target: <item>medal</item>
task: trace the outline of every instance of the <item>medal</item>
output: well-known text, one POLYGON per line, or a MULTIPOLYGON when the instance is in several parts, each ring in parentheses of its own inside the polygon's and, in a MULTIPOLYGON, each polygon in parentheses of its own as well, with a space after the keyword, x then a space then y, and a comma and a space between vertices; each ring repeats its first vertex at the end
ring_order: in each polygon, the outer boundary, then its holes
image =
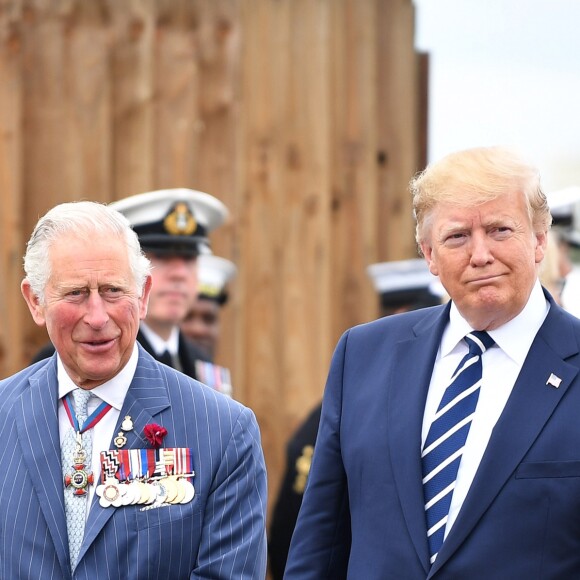
POLYGON ((137 503, 143 505, 147 504, 150 500, 151 494, 148 484, 141 481, 137 481, 139 492, 139 498, 137 503))
POLYGON ((166 501, 173 504, 175 499, 178 494, 178 488, 176 480, 172 478, 165 478, 160 481, 162 481, 166 491, 166 501))
POLYGON ((65 474, 64 480, 65 488, 72 487, 74 490, 72 495, 79 496, 83 496, 87 494, 87 487, 95 482, 92 472, 88 472, 85 468, 86 453, 82 447, 81 433, 77 432, 77 439, 76 443, 77 447, 73 456, 73 474, 65 474))
POLYGON ((80 427, 73 405, 70 400, 70 393, 63 400, 64 407, 72 427, 76 434, 76 448, 73 457, 73 470, 72 474, 65 474, 64 479, 65 490, 69 487, 74 488, 73 495, 82 497, 86 495, 88 486, 94 484, 94 478, 93 473, 86 470, 86 453, 83 447, 82 440, 82 434, 96 425, 112 407, 103 401, 91 415, 86 420, 80 427))
POLYGON ((187 480, 195 475, 192 469, 192 450, 188 448, 160 448, 158 449, 121 449, 101 452, 101 466, 104 477, 104 483, 98 486, 96 492, 100 499, 99 502, 102 507, 118 507, 139 504, 142 510, 146 510, 173 505, 189 503, 195 496, 193 484, 187 480))
POLYGON ((199 381, 225 395, 231 397, 232 393, 231 375, 229 369, 225 367, 222 367, 213 363, 200 360, 195 360, 195 369, 196 377, 199 381))
POLYGON ((167 498, 167 491, 164 485, 163 480, 161 480, 154 483, 153 486, 155 490, 156 494, 154 504, 158 506, 166 502, 167 498))
POLYGON ((128 489, 126 494, 128 503, 128 505, 133 505, 137 504, 140 498, 140 487, 138 481, 133 481, 126 484, 128 489))
POLYGON ((132 420, 130 416, 125 416, 125 417, 121 425, 121 429, 126 432, 134 430, 133 429, 133 424, 132 420))
POLYGON ((185 495, 182 501, 180 502, 183 504, 188 503, 193 500, 195 493, 194 487, 193 484, 186 479, 182 480, 181 479, 182 484, 185 488, 185 495))
POLYGON ((125 446, 127 442, 127 437, 126 439, 125 432, 133 431, 134 426, 131 417, 127 415, 124 419, 121 425, 121 429, 122 429, 114 439, 115 446, 119 449, 125 446))
POLYGON ((177 479, 175 480, 176 484, 177 492, 176 496, 172 502, 170 503, 178 504, 182 503, 183 499, 184 499, 186 494, 186 490, 182 479, 177 479))
POLYGON ((110 506, 119 507, 123 502, 123 498, 126 492, 126 486, 120 484, 116 478, 112 477, 108 477, 103 484, 98 485, 95 492, 100 497, 99 502, 100 505, 105 508, 110 506))
POLYGON ((123 431, 120 431, 116 437, 114 439, 114 443, 117 448, 121 448, 127 443, 127 439, 125 436, 123 431))

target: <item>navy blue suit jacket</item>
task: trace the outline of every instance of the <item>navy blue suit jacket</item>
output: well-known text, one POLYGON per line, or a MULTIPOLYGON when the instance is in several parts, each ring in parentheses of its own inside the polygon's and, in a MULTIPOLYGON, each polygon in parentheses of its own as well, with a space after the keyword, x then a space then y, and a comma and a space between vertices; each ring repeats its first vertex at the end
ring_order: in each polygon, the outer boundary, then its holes
POLYGON ((195 498, 189 503, 142 511, 139 505, 103 509, 95 496, 89 515, 75 573, 71 576, 64 506, 57 409, 58 388, 55 357, 39 362, 0 383, 0 579, 134 579, 255 579, 264 577, 266 561, 265 524, 266 496, 266 476, 259 431, 254 415, 249 409, 155 360, 140 346, 138 365, 120 414, 119 424, 126 415, 131 415, 135 428, 126 434, 128 448, 149 448, 143 433, 145 424, 158 423, 169 431, 162 444, 166 447, 191 447, 193 452, 195 498))
POLYGON ((431 569, 429 564, 420 457, 422 419, 427 392, 440 340, 449 316, 449 305, 389 317, 346 331, 335 350, 325 392, 320 427, 308 484, 290 551, 285 579, 406 579, 492 580, 580 578, 580 321, 552 302, 549 314, 537 334, 505 408, 496 425, 466 500, 431 569), (546 383, 552 373, 562 380, 558 389, 546 383))

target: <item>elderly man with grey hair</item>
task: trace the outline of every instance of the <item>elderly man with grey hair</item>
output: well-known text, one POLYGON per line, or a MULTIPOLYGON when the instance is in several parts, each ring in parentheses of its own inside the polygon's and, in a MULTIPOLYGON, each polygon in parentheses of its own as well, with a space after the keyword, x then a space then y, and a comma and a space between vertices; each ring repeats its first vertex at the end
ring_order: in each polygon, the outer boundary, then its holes
POLYGON ((266 474, 255 415, 249 409, 156 360, 136 342, 139 323, 146 314, 151 286, 150 264, 126 218, 110 207, 90 201, 59 204, 39 220, 27 245, 22 292, 36 325, 45 326, 57 353, 0 382, 0 459, 4 467, 0 474, 0 577, 9 579, 170 578, 262 578, 265 573, 265 540, 266 474))

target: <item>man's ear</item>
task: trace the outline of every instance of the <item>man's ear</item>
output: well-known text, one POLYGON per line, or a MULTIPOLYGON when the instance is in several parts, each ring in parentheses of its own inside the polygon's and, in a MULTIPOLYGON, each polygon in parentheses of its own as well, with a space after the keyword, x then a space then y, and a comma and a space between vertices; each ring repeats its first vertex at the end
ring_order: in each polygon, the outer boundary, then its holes
POLYGON ((420 246, 424 257, 428 265, 430 273, 437 276, 438 272, 437 264, 435 263, 431 246, 425 242, 421 242, 420 246))
POLYGON ((144 320, 147 314, 148 309, 148 305, 150 293, 152 286, 152 277, 149 275, 146 280, 143 289, 141 297, 139 299, 139 310, 140 320, 144 320))
MULTIPOLYGON (((545 257, 548 242, 549 244, 547 232, 535 233, 536 239, 535 256, 535 260, 538 265, 545 257)), ((551 243, 553 243, 556 241, 552 238, 551 243)))
POLYGON ((34 322, 39 326, 45 326, 45 322, 44 309, 41 305, 38 296, 33 291, 29 282, 25 279, 21 284, 21 291, 33 318, 34 322))

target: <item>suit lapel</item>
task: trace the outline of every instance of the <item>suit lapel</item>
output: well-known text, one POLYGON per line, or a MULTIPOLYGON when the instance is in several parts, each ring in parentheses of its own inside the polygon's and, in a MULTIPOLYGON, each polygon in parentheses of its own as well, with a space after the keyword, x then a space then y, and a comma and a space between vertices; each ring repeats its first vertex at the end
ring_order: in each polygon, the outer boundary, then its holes
POLYGON ((24 391, 20 400, 20 406, 15 406, 17 435, 21 448, 23 460, 30 474, 32 485, 54 544, 55 550, 64 575, 68 577, 69 565, 67 528, 64 506, 63 479, 61 463, 59 428, 57 411, 58 397, 58 386, 56 370, 56 356, 47 365, 29 378, 30 388, 24 391))
POLYGON ((552 414, 578 373, 578 368, 567 363, 565 359, 578 353, 578 347, 570 325, 563 321, 562 311, 552 303, 548 316, 536 336, 504 410, 494 429, 472 485, 455 523, 444 543, 431 572, 435 573, 451 556, 475 526, 522 460, 552 414), (546 383, 552 373, 562 379, 558 389, 546 383))
MULTIPOLYGON (((129 449, 146 448, 152 447, 144 436, 144 428, 148 423, 156 422, 154 417, 170 406, 165 378, 154 358, 146 353, 144 349, 140 347, 139 359, 135 374, 125 399, 114 434, 113 438, 121 431, 121 424, 126 416, 130 416, 133 423, 133 430, 124 433, 128 441, 124 447, 129 449)), ((85 534, 79 555, 79 561, 117 509, 126 509, 124 508, 102 508, 99 503, 99 499, 95 493, 85 530, 85 534)), ((115 449, 113 439, 109 445, 109 449, 115 449)))
POLYGON ((429 560, 422 480, 421 453, 421 436, 424 406, 434 364, 443 330, 448 320, 449 304, 419 324, 414 330, 414 336, 395 345, 392 358, 396 363, 388 380, 388 385, 393 385, 390 389, 388 409, 388 438, 393 465, 397 467, 393 472, 407 526, 419 558, 427 572, 429 568, 429 560), (416 362, 424 361, 421 365, 416 362))

